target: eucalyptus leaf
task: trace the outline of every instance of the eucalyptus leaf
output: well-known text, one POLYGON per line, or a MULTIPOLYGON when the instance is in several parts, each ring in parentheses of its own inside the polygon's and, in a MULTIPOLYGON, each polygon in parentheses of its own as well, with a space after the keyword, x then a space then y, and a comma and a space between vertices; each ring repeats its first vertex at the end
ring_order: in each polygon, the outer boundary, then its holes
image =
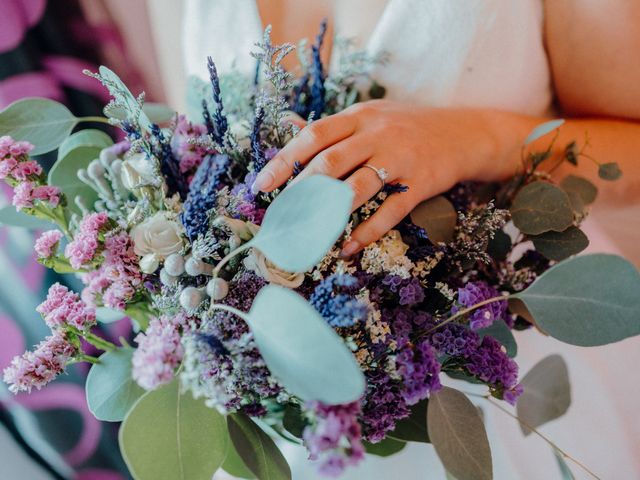
POLYGON ((256 479, 255 475, 249 469, 236 450, 233 442, 229 442, 229 447, 227 456, 221 468, 227 473, 237 478, 248 479, 256 479))
POLYGON ((598 190, 596 186, 586 178, 574 175, 569 175, 563 179, 560 184, 561 188, 566 192, 574 192, 579 195, 585 205, 588 205, 594 202, 597 196, 598 190))
POLYGON ((114 323, 127 317, 126 313, 106 307, 97 307, 96 310, 96 319, 102 323, 107 324, 114 323))
POLYGON ((457 213, 453 205, 444 196, 440 195, 422 202, 416 206, 410 214, 411 221, 425 230, 429 239, 434 243, 449 243, 453 238, 457 222, 457 213))
POLYGON ((353 195, 351 188, 343 182, 321 175, 313 175, 285 189, 276 197, 267 210, 260 229, 250 243, 264 254, 267 258, 281 269, 291 272, 305 272, 317 264, 331 248, 343 232, 349 219, 353 195))
MULTIPOLYGON (((516 407, 518 417, 526 424, 536 428, 563 415, 568 409, 571 403, 571 390, 567 366, 560 355, 550 355, 539 362, 526 374, 521 383, 524 388, 523 394, 519 397, 516 407)), ((520 427, 524 435, 528 435, 533 432, 521 423, 520 427)))
POLYGON ((151 122, 146 114, 140 107, 135 97, 124 83, 115 72, 104 66, 99 66, 99 74, 106 80, 105 85, 116 101, 126 106, 127 110, 127 117, 135 115, 131 120, 137 120, 144 129, 150 130, 151 126, 151 122))
POLYGON ((295 404, 288 404, 285 408, 283 419, 283 427, 292 435, 297 438, 302 438, 303 432, 307 424, 307 423, 302 413, 300 405, 295 404))
POLYGON ((572 225, 574 218, 573 211, 567 194, 561 189, 545 181, 535 181, 523 187, 517 194, 510 209, 513 222, 517 228, 525 234, 536 235, 549 231, 563 231, 572 225))
POLYGON ((613 181, 618 179, 622 176, 622 172, 619 167, 617 163, 611 162, 612 163, 607 163, 599 165, 598 174, 601 179, 609 181, 613 181))
POLYGON ((13 205, 6 205, 0 209, 0 225, 6 226, 26 228, 32 230, 47 230, 55 228, 55 224, 34 216, 29 215, 20 211, 17 211, 13 205))
POLYGON ((211 480, 214 473, 222 464, 227 455, 229 440, 224 417, 214 409, 207 407, 202 399, 195 400, 190 392, 180 394, 179 381, 175 380, 143 395, 132 407, 120 428, 119 435, 120 448, 124 459, 135 480, 156 480, 160 479, 183 480, 211 480))
POLYGON ((539 328, 550 335, 564 342, 581 346, 594 346, 607 344, 640 334, 640 273, 630 262, 619 256, 606 254, 592 254, 570 258, 560 263, 545 272, 528 288, 511 297, 523 301, 539 328))
POLYGON ((86 396, 89 409, 98 420, 113 422, 122 421, 127 413, 136 401, 145 393, 134 381, 131 374, 133 348, 121 348, 116 350, 107 352, 99 357, 100 363, 92 365, 86 380, 86 396))
POLYGON ((589 241, 586 235, 577 227, 571 225, 567 230, 560 232, 549 231, 542 234, 528 237, 532 240, 536 250, 550 260, 560 261, 577 254, 587 248, 589 241))
POLYGON ((230 438, 238 454, 248 469, 260 480, 288 480, 292 479, 290 468, 286 460, 272 439, 265 433, 247 416, 243 414, 230 414, 227 418, 227 425, 230 438))
POLYGON ((430 443, 427 427, 427 416, 428 400, 424 399, 411 408, 411 412, 409 416, 397 422, 394 430, 387 435, 397 440, 426 443, 430 443))
MULTIPOLYGON (((63 141, 59 148, 57 156, 57 161, 62 160, 74 150, 80 148, 90 148, 99 151, 112 145, 113 145, 113 141, 109 135, 102 131, 97 129, 83 129, 71 135, 63 141)), ((93 157, 98 159, 98 156, 93 157)))
POLYGON ((496 339, 504 346, 509 357, 514 358, 517 354, 517 343, 511 330, 503 320, 499 319, 494 321, 490 326, 477 331, 481 338, 488 335, 496 339))
POLYGON ((552 449, 559 468, 562 476, 562 480, 575 480, 575 477, 566 462, 563 456, 556 450, 552 449))
POLYGON ((462 392, 444 386, 441 390, 431 395, 427 415, 428 430, 433 445, 446 470, 459 480, 489 480, 493 479, 491 452, 484 425, 476 408, 462 392))
MULTIPOLYGON (((158 124, 166 123, 172 120, 176 113, 172 108, 164 104, 149 102, 144 102, 142 109, 143 111, 151 122, 158 124)), ((109 116, 121 120, 127 120, 127 113, 124 109, 117 107, 111 107, 109 110, 109 116)))
POLYGON ((363 442, 367 453, 373 455, 381 457, 386 457, 391 456, 399 452, 405 448, 408 443, 401 441, 388 437, 377 443, 363 442))
POLYGON ((325 319, 301 296, 291 290, 276 285, 267 285, 260 290, 246 319, 252 331, 258 347, 269 369, 290 392, 305 400, 317 400, 330 404, 338 404, 351 402, 360 398, 365 390, 365 379, 354 357, 341 338, 327 323, 325 319))
POLYGON ((56 149, 70 133, 79 120, 61 103, 46 98, 24 98, 13 103, 0 112, 0 136, 8 135, 17 140, 24 140, 33 144, 34 148, 29 154, 34 155, 39 155, 56 149))
POLYGON ((544 123, 534 128, 525 140, 524 144, 525 146, 548 134, 553 131, 557 129, 565 123, 565 119, 556 119, 544 123))

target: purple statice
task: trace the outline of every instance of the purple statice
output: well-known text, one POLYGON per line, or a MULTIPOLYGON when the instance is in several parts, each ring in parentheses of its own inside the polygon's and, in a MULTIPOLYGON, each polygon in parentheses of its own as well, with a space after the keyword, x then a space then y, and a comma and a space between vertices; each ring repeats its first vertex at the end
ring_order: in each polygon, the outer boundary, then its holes
POLYGON ((501 343, 497 340, 489 336, 485 336, 478 348, 472 351, 467 359, 466 367, 469 372, 481 380, 489 385, 498 392, 502 392, 502 397, 511 403, 515 403, 518 396, 522 392, 522 388, 518 386, 518 366, 515 361, 507 355, 501 343))
POLYGON ((384 439, 387 433, 395 429, 397 421, 409 416, 410 412, 401 389, 401 383, 391 378, 386 372, 379 370, 366 372, 367 380, 367 389, 362 406, 361 423, 363 427, 363 438, 369 442, 376 443, 384 439))
POLYGON ((430 344, 441 354, 448 355, 454 357, 469 357, 478 347, 481 341, 480 336, 475 332, 460 324, 449 323, 435 331, 430 338, 430 344))
POLYGON ((410 278, 405 281, 398 291, 400 299, 399 301, 400 305, 415 305, 420 303, 424 300, 425 296, 423 288, 420 282, 417 278, 410 278))
POLYGON ((415 344, 410 344, 401 349, 396 355, 396 367, 397 373, 401 376, 403 385, 402 394, 405 400, 408 405, 413 405, 426 398, 433 392, 440 390, 441 386, 439 378, 440 370, 440 365, 436 358, 436 354, 434 349, 431 345, 428 340, 423 340, 415 344))
POLYGON ((382 320, 391 325, 393 336, 393 338, 398 346, 402 347, 410 341, 410 337, 414 330, 414 325, 412 320, 413 312, 408 309, 399 307, 392 309, 386 309, 382 311, 382 320))
POLYGON ((207 65, 210 77, 210 81, 212 86, 212 96, 214 107, 213 115, 211 117, 205 102, 203 102, 203 109, 205 113, 205 117, 208 133, 216 144, 221 145, 224 143, 224 139, 228 129, 228 122, 226 117, 223 112, 223 106, 221 94, 219 78, 215 64, 210 56, 207 59, 207 65))
POLYGON ((151 129, 151 133, 155 139, 159 148, 158 156, 160 159, 160 169, 167 186, 169 196, 178 193, 181 200, 185 199, 189 190, 187 178, 182 172, 179 160, 175 156, 170 143, 166 138, 160 127, 156 124, 152 124, 151 129))
POLYGON ((385 183, 384 188, 383 186, 383 191, 388 194, 400 193, 404 193, 408 191, 409 187, 408 186, 398 182, 394 183, 385 183))
MULTIPOLYGON (((455 313, 461 309, 471 307, 481 302, 500 295, 496 289, 483 281, 469 282, 462 288, 458 288, 458 303, 461 308, 454 306, 451 313, 455 313)), ((471 329, 475 330, 488 327, 496 320, 504 318, 507 308, 507 300, 502 300, 489 303, 473 311, 469 316, 471 329)))
POLYGON ((182 313, 174 316, 165 315, 151 320, 146 331, 138 334, 134 340, 139 346, 134 352, 132 360, 132 377, 144 390, 152 390, 164 384, 168 383, 173 379, 175 371, 183 359, 184 351, 181 341, 181 331, 186 322, 186 318, 182 313))
POLYGON ((46 185, 39 185, 35 182, 31 181, 26 181, 17 185, 14 190, 14 194, 12 202, 18 211, 25 209, 34 208, 34 202, 38 201, 48 203, 49 208, 55 208, 60 202, 61 191, 58 187, 46 185))
POLYGON ((32 388, 40 389, 49 383, 65 370, 68 363, 78 352, 75 346, 70 343, 62 333, 54 331, 54 334, 48 337, 39 344, 34 351, 27 351, 23 355, 15 357, 10 364, 4 371, 4 380, 9 386, 9 390, 14 394, 22 391, 31 392, 32 388))
POLYGON ((179 161, 179 165, 180 173, 187 177, 187 182, 191 179, 196 170, 207 154, 211 153, 204 143, 207 132, 206 126, 189 122, 184 115, 180 115, 177 120, 175 130, 171 140, 171 146, 173 154, 179 161))
POLYGON ((188 195, 183 205, 183 212, 181 215, 181 219, 188 237, 192 241, 199 235, 205 234, 209 227, 209 215, 211 210, 216 206, 217 196, 217 192, 221 186, 223 176, 225 175, 229 162, 229 158, 225 155, 208 155, 203 161, 196 171, 190 186, 188 195))
POLYGON ((71 242, 68 243, 65 249, 65 255, 69 260, 72 267, 77 270, 93 261, 103 248, 101 238, 108 228, 112 225, 108 216, 105 212, 85 214, 79 225, 78 231, 71 242))
POLYGON ((89 306, 80 299, 79 295, 59 283, 55 283, 49 289, 47 297, 45 301, 39 305, 36 309, 43 317, 45 322, 51 329, 56 330, 70 326, 79 330, 85 331, 91 328, 96 322, 95 309, 89 306))
POLYGON ((320 30, 312 47, 311 85, 311 89, 310 93, 311 99, 309 111, 306 116, 313 112, 317 119, 325 112, 325 78, 324 67, 322 62, 320 53, 327 30, 327 20, 324 18, 320 25, 320 30))
POLYGON ((365 450, 361 440, 361 429, 358 419, 360 412, 360 406, 359 402, 337 405, 327 405, 320 402, 309 402, 304 409, 309 411, 312 418, 311 424, 306 427, 303 432, 303 440, 310 454, 309 459, 319 462, 319 472, 325 476, 336 477, 340 475, 346 467, 356 465, 365 458, 365 450))
POLYGON ((368 313, 368 307, 357 299, 355 296, 359 289, 359 282, 355 277, 345 274, 334 274, 320 282, 316 287, 309 300, 311 304, 327 321, 333 327, 349 327, 366 320, 368 313))
POLYGON ((48 230, 41 234, 36 241, 34 247, 39 259, 47 259, 56 254, 58 247, 60 241, 64 235, 60 230, 48 230))

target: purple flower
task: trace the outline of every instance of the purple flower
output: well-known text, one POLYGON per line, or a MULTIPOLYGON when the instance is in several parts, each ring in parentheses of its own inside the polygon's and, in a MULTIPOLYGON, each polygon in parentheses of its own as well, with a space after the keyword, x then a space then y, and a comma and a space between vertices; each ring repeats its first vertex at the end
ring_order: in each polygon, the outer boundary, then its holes
POLYGON ((400 305, 413 305, 421 303, 425 297, 424 291, 420 282, 417 278, 412 278, 402 283, 404 284, 399 290, 400 301, 400 305))
POLYGON ((386 436, 387 432, 394 430, 397 421, 410 415, 401 387, 401 383, 390 378, 386 372, 378 370, 367 372, 367 390, 362 408, 361 420, 363 428, 363 435, 366 440, 376 444, 386 436))
POLYGON ((398 352, 396 356, 396 369, 399 375, 402 377, 403 387, 402 393, 405 400, 408 405, 413 405, 417 403, 421 400, 428 397, 431 392, 440 390, 441 386, 439 379, 440 369, 440 365, 437 360, 434 349, 427 340, 423 340, 415 345, 408 345, 398 352))
POLYGON ((467 370, 481 380, 498 390, 514 390, 507 396, 514 402, 517 396, 519 391, 513 389, 517 386, 518 378, 518 365, 506 354, 501 343, 492 337, 486 335, 476 350, 472 351, 468 358, 466 365, 467 370))
MULTIPOLYGON (((462 288, 458 289, 458 303, 464 308, 471 307, 485 300, 499 296, 499 292, 494 288, 482 280, 477 282, 469 282, 462 288)), ((507 307, 507 301, 503 300, 490 303, 473 311, 470 315, 470 327, 474 330, 488 327, 497 319, 502 319, 505 315, 507 307)), ((454 306, 451 313, 455 313, 460 309, 454 306)))
POLYGON ((355 298, 355 294, 358 290, 358 280, 353 276, 342 274, 334 274, 321 282, 315 289, 310 298, 310 302, 314 307, 328 322, 332 327, 349 327, 365 320, 368 314, 368 307, 355 298))
POLYGON ((437 349, 440 353, 455 357, 468 357, 475 351, 480 344, 480 336, 475 332, 470 330, 462 325, 451 323, 438 329, 431 335, 430 342, 433 347, 437 349))

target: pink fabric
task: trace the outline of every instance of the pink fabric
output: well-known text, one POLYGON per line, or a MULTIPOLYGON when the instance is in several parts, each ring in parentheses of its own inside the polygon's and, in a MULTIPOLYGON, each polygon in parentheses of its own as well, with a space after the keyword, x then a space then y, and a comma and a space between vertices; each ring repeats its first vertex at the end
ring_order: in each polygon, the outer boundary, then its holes
POLYGON ((36 24, 44 13, 46 4, 46 0, 2 0, 2 13, 0 16, 0 53, 10 50, 18 46, 25 34, 27 29, 36 24))
POLYGON ((0 81, 0 108, 3 108, 13 102, 21 98, 38 96, 60 101, 64 100, 64 94, 57 81, 54 76, 47 72, 30 72, 12 76, 4 80, 0 81))
POLYGON ((110 96, 107 90, 98 82, 94 79, 83 74, 83 70, 97 71, 97 66, 79 59, 65 56, 51 55, 42 59, 42 64, 62 85, 83 91, 92 94, 106 104, 110 100, 110 96))
POLYGON ((4 315, 0 317, 0 332, 3 332, 0 336, 0 371, 4 370, 11 362, 14 356, 22 354, 26 347, 24 338, 21 331, 12 319, 4 315))

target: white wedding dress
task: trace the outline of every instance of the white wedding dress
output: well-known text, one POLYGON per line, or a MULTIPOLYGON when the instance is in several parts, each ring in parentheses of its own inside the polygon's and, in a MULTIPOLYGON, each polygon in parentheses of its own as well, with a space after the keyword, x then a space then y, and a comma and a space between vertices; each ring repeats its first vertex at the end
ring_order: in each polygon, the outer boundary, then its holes
MULTIPOLYGON (((351 12, 373 5, 383 12, 375 25, 356 24, 338 9, 335 21, 337 35, 357 38, 370 52, 387 51, 390 55, 389 63, 375 72, 374 78, 387 89, 387 99, 436 106, 486 107, 540 116, 552 114, 551 76, 543 43, 543 0, 389 0, 383 10, 381 0, 356 0, 358 4, 351 12)), ((640 479, 640 416, 636 409, 640 404, 640 377, 636 369, 640 362, 640 342, 638 338, 595 349, 589 349, 567 346, 533 331, 518 334, 520 349, 518 359, 523 376, 537 361, 552 353, 560 353, 568 364, 573 390, 573 404, 565 416, 539 429, 570 454, 584 463, 603 479, 627 480, 640 479)), ((255 65, 248 53, 261 35, 262 23, 254 0, 187 0, 184 14, 183 47, 187 73, 207 78, 205 59, 210 54, 222 73, 233 67, 252 75, 255 65)), ((494 457, 494 477, 499 480, 526 479, 562 479, 551 448, 534 434, 524 438, 516 421, 480 400, 494 457)), ((345 472, 344 479, 440 480, 446 477, 431 445, 412 444, 391 458, 368 457, 362 465, 345 472)), ((286 450, 296 480, 320 479, 302 449, 293 447, 286 450)), ((569 463, 576 479, 591 478, 576 466, 569 463)), ((347 5, 355 0, 343 0, 347 5)), ((462 388, 472 390, 466 383, 462 388)))

